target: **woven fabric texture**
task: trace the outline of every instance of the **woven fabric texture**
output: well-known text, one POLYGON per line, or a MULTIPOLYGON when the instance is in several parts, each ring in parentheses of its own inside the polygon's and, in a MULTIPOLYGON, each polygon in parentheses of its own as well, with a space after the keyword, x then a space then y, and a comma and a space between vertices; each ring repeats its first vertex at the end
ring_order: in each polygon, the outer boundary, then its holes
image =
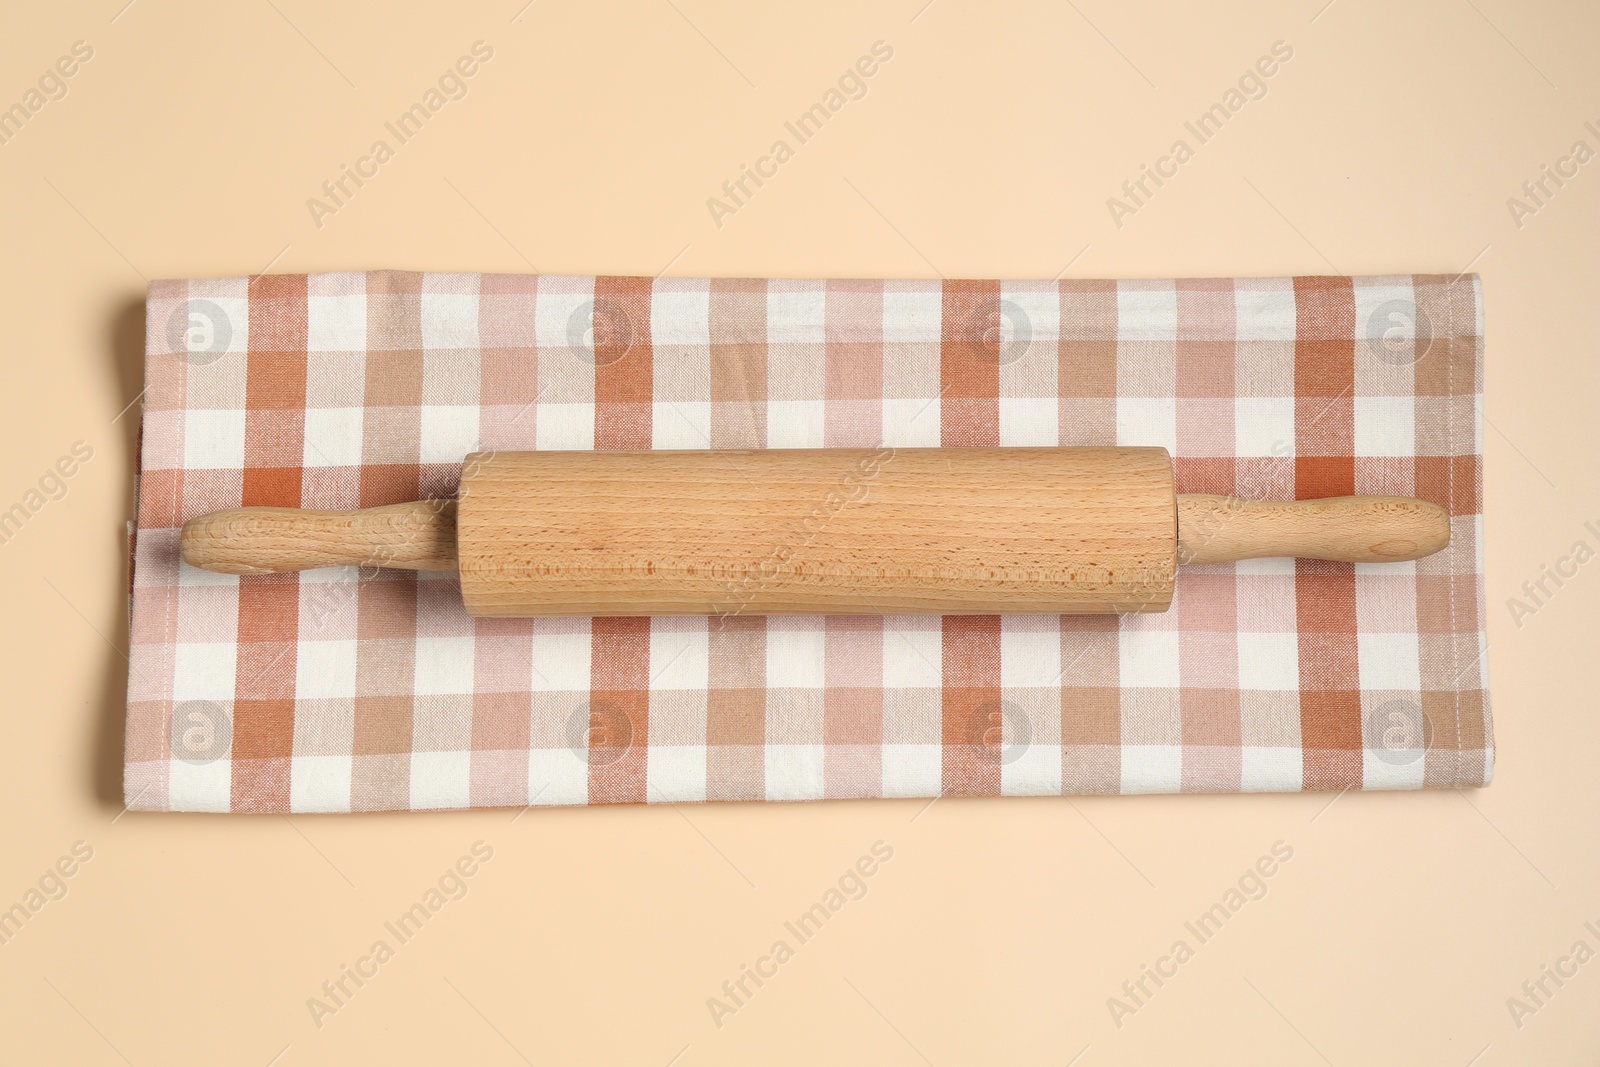
POLYGON ((631 802, 1451 787, 1485 785, 1492 772, 1481 540, 1482 313, 1476 276, 1033 282, 731 280, 378 272, 154 282, 148 294, 146 382, 133 561, 125 794, 133 810, 264 812, 355 811, 631 802), (1174 455, 1178 490, 1271 499, 1370 493, 1419 496, 1449 509, 1451 547, 1417 563, 1358 565, 1280 559, 1185 567, 1169 612, 1124 616, 470 619, 449 574, 334 569, 237 578, 180 563, 179 526, 204 512, 243 505, 350 508, 453 495, 465 453, 477 450, 980 446, 1163 445, 1174 455))

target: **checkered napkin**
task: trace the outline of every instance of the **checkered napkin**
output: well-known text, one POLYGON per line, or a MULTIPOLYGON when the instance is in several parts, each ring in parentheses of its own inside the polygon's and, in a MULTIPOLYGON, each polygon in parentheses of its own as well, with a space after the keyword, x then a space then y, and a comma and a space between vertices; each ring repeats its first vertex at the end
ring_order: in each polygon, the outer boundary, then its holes
POLYGON ((1481 311, 1475 276, 1039 282, 714 280, 374 272, 157 282, 148 291, 147 378, 135 537, 125 794, 132 809, 253 812, 382 810, 633 802, 1480 786, 1492 774, 1481 542, 1481 311), (469 450, 859 447, 1160 444, 1174 454, 1178 490, 1266 498, 1415 494, 1449 509, 1450 549, 1415 563, 1360 565, 1278 559, 1184 567, 1168 613, 1120 616, 469 619, 452 576, 339 568, 238 578, 179 563, 178 528, 191 516, 246 504, 346 509, 452 495, 469 450))

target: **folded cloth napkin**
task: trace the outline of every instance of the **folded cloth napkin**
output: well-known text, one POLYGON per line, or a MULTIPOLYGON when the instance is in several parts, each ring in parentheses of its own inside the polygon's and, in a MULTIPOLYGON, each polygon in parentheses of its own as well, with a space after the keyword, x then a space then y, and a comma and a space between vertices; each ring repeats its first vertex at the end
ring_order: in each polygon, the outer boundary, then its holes
POLYGON ((1481 543, 1481 303, 1476 276, 1054 282, 738 280, 374 272, 155 282, 148 293, 146 385, 133 564, 125 797, 133 810, 276 812, 420 809, 629 802, 1449 787, 1485 785, 1492 771, 1481 543), (1280 559, 1186 567, 1168 613, 1122 616, 469 619, 450 575, 340 569, 235 578, 180 563, 178 528, 196 514, 247 504, 350 509, 453 494, 469 450, 864 447, 879 446, 1162 445, 1175 456, 1178 491, 1289 499, 1363 493, 1419 496, 1448 508, 1453 524, 1449 550, 1411 564, 1357 565, 1280 559))

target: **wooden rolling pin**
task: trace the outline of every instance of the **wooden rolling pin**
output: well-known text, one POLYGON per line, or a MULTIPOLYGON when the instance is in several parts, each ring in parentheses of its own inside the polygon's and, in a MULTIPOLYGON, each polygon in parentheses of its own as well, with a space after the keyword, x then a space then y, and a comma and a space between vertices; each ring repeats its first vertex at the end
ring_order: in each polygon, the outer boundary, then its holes
POLYGON ((343 565, 458 571, 466 611, 477 616, 615 615, 1116 613, 1167 609, 1179 565, 1285 555, 1358 562, 1412 561, 1446 547, 1451 529, 1445 509, 1416 499, 1370 495, 1283 503, 1176 493, 1171 459, 1162 448, 882 448, 874 449, 475 453, 464 462, 458 498, 345 511, 252 507, 202 515, 183 526, 182 554, 190 564, 218 572, 251 574, 343 565))

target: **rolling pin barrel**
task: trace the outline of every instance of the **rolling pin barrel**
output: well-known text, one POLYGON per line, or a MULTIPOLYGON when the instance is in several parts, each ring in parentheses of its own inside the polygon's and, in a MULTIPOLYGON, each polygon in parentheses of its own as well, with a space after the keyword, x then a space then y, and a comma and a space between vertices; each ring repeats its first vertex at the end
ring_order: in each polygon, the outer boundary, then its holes
POLYGON ((1442 508, 1405 497, 1354 497, 1294 502, 1267 502, 1175 493, 1171 460, 1160 448, 877 449, 487 453, 466 457, 457 501, 426 501, 353 511, 245 508, 198 517, 182 530, 182 552, 190 564, 241 575, 347 564, 458 571, 466 610, 480 616, 607 615, 1119 613, 1167 609, 1180 563, 1209 563, 1280 554, 1371 563, 1421 558, 1449 542, 1449 520, 1442 508))
POLYGON ((469 457, 461 483, 458 551, 462 593, 469 612, 476 615, 1046 613, 1162 611, 1170 602, 1177 563, 1173 531, 1175 500, 1170 461, 1161 448, 880 449, 520 454, 469 457))

